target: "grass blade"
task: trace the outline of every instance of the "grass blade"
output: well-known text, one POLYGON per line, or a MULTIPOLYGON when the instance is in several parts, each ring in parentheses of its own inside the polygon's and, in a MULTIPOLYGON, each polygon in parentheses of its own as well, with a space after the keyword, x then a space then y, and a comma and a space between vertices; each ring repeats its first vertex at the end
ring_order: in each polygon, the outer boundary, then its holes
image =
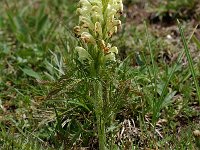
POLYGON ((185 53, 189 64, 189 68, 191 72, 193 78, 197 93, 198 101, 199 99, 199 105, 200 103, 200 94, 198 82, 197 80, 195 71, 193 62, 191 56, 188 46, 188 45, 185 38, 184 33, 184 32, 180 23, 179 20, 177 20, 179 29, 181 36, 181 38, 183 42, 185 53))
POLYGON ((157 92, 156 94, 157 90, 157 70, 154 58, 154 55, 152 47, 150 40, 150 39, 147 28, 146 21, 145 23, 145 27, 148 47, 150 51, 150 57, 152 65, 152 67, 153 77, 151 74, 150 68, 148 68, 150 79, 151 77, 151 82, 153 86, 154 90, 153 95, 154 99, 153 100, 153 117, 152 121, 154 125, 156 122, 157 115, 158 111, 157 111, 159 106, 156 104, 160 103, 156 101, 158 100, 157 96, 157 92))
MULTIPOLYGON (((174 73, 181 61, 184 54, 184 49, 179 55, 177 60, 171 71, 167 80, 165 83, 163 90, 162 90, 160 99, 163 100, 164 100, 164 97, 169 83, 174 74, 174 73)), ((188 43, 189 43, 194 34, 194 33, 198 26, 196 26, 193 31, 190 37, 187 42, 188 43)))

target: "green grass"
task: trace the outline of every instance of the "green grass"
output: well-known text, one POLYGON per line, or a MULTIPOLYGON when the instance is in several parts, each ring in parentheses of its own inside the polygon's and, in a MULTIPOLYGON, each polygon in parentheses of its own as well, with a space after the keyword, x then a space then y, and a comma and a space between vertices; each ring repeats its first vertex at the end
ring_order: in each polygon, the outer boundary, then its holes
POLYGON ((116 63, 107 65, 102 71, 101 78, 94 78, 87 75, 89 74, 87 66, 82 65, 78 60, 78 56, 74 50, 79 43, 73 32, 73 27, 79 22, 75 12, 77 5, 77 1, 54 0, 50 1, 26 1, 9 0, 0 2, 1 9, 0 10, 0 149, 22 149, 26 150, 49 149, 76 149, 85 148, 98 149, 97 129, 95 111, 95 103, 92 98, 95 94, 94 84, 101 82, 103 89, 104 107, 103 116, 105 121, 106 145, 109 149, 139 149, 143 148, 158 149, 197 149, 197 145, 193 133, 194 130, 200 130, 199 93, 199 81, 200 75, 199 66, 200 62, 192 60, 199 45, 198 38, 192 35, 196 29, 190 29, 193 27, 185 27, 183 22, 178 24, 180 31, 177 39, 184 41, 171 46, 164 38, 155 36, 154 31, 149 23, 131 26, 125 27, 112 39, 112 43, 118 47, 120 51, 116 63), (160 56, 167 48, 173 54, 179 56, 169 62, 160 56), (198 44, 194 51, 189 50, 190 45, 198 44), (182 27, 187 34, 184 35, 182 27), (183 63, 186 58, 186 64, 183 63), (194 43, 189 39, 193 39, 194 43))

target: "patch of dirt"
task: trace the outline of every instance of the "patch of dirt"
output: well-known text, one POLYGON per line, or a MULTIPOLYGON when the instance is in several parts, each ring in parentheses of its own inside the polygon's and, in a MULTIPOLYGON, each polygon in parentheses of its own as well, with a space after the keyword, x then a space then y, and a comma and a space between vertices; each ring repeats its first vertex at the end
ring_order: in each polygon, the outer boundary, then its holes
MULTIPOLYGON (((184 29, 186 38, 189 39, 194 30, 195 26, 197 26, 199 22, 200 18, 200 2, 196 5, 194 10, 186 10, 180 12, 183 14, 177 15, 171 13, 173 12, 166 12, 166 13, 162 19, 161 19, 154 14, 156 14, 156 10, 154 11, 150 11, 147 5, 143 2, 140 2, 126 6, 125 11, 126 21, 126 25, 127 30, 133 26, 136 26, 137 29, 141 28, 141 26, 144 26, 144 21, 146 21, 148 25, 148 31, 155 37, 159 39, 162 39, 168 46, 162 49, 158 55, 158 60, 162 59, 165 63, 170 64, 171 64, 176 61, 181 50, 183 50, 183 46, 180 34, 177 23, 177 19, 179 18, 182 25, 184 29)), ((197 62, 199 60, 200 56, 200 52, 197 47, 195 43, 191 42, 188 44, 193 60, 197 62)), ((195 30, 194 34, 199 41, 200 39, 200 26, 195 30)), ((187 65, 187 60, 185 56, 182 60, 182 63, 184 66, 187 65)))

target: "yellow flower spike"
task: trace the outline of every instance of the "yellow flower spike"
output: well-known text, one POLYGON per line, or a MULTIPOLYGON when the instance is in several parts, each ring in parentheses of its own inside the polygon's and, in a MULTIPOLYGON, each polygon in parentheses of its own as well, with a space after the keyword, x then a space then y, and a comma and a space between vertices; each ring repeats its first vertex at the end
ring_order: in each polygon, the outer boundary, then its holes
POLYGON ((77 13, 79 16, 79 26, 74 27, 74 31, 77 37, 81 39, 86 45, 87 47, 87 44, 93 44, 94 46, 97 44, 104 53, 106 60, 115 60, 115 54, 118 54, 118 50, 117 47, 112 47, 111 44, 104 42, 106 41, 113 36, 113 34, 117 33, 118 28, 121 26, 121 21, 117 19, 121 14, 123 10, 123 7, 122 0, 80 0, 79 4, 79 8, 77 9, 77 13))
MULTIPOLYGON (((121 26, 121 22, 118 18, 123 10, 122 0, 80 0, 79 5, 79 9, 76 11, 79 15, 79 26, 75 27, 74 31, 82 41, 85 42, 81 47, 76 47, 75 49, 77 52, 79 61, 84 64, 88 67, 85 69, 90 69, 93 71, 88 71, 90 77, 91 76, 97 78, 101 77, 102 73, 102 68, 107 67, 107 61, 116 61, 116 54, 118 54, 118 50, 116 46, 112 46, 110 43, 106 42, 109 41, 113 34, 117 32, 119 26, 121 26)), ((95 108, 95 113, 97 120, 97 124, 99 143, 99 149, 103 150, 107 149, 106 142, 107 141, 106 136, 106 130, 105 121, 101 114, 104 108, 103 86, 102 81, 96 82, 96 79, 93 83, 94 87, 94 91, 98 91, 94 93, 94 101, 99 103, 95 104, 96 110, 95 108)), ((103 71, 104 73, 104 68, 103 71)))

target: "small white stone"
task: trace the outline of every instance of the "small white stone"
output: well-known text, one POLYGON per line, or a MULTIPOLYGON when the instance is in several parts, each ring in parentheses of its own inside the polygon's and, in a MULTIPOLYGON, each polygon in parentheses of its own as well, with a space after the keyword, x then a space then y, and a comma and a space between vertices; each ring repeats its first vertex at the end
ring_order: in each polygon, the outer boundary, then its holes
POLYGON ((171 35, 169 33, 167 36, 167 39, 172 40, 173 39, 171 35))

